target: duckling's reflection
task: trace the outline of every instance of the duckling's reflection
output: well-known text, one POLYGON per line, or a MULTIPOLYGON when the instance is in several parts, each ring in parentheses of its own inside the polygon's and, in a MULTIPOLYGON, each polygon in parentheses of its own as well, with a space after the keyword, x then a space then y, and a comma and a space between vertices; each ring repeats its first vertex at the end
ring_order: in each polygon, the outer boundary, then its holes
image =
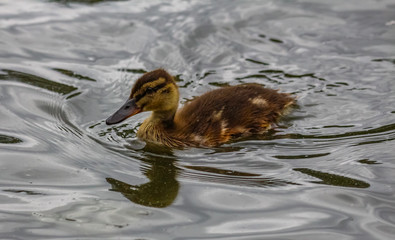
POLYGON ((259 174, 255 174, 246 172, 234 171, 205 166, 187 166, 179 167, 175 165, 176 158, 170 148, 162 147, 155 145, 146 145, 142 150, 144 158, 141 161, 145 163, 141 169, 143 173, 150 181, 140 185, 133 185, 111 178, 106 178, 107 182, 111 184, 111 191, 119 192, 125 197, 131 201, 138 204, 151 207, 163 208, 172 204, 178 195, 180 185, 176 178, 180 175, 186 178, 192 178, 196 180, 215 182, 222 184, 230 184, 238 186, 261 187, 270 187, 290 185, 297 185, 299 184, 280 179, 263 177, 259 174))
POLYGON ((145 146, 144 151, 148 153, 145 155, 145 159, 142 161, 148 165, 141 169, 143 173, 151 181, 140 185, 133 185, 111 178, 106 178, 107 182, 111 184, 112 188, 109 190, 119 192, 128 199, 133 202, 142 205, 151 207, 162 208, 166 207, 172 204, 176 198, 178 194, 180 184, 176 179, 178 173, 178 169, 174 164, 175 159, 172 155, 171 150, 161 149, 160 155, 154 153, 159 150, 150 146, 145 146))

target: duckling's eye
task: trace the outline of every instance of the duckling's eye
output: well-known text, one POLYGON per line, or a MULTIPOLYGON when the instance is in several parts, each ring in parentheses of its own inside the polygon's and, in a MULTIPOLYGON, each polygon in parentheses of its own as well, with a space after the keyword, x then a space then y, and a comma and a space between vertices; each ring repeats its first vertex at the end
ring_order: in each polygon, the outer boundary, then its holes
POLYGON ((146 89, 146 91, 149 95, 150 94, 154 92, 155 90, 153 88, 149 87, 146 89))

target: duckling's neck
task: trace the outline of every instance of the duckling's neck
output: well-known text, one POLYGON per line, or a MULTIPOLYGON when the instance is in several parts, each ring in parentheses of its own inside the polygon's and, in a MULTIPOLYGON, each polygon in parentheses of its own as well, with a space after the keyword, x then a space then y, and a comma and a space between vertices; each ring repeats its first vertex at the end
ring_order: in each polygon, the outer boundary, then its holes
POLYGON ((151 124, 156 125, 163 125, 163 127, 168 127, 172 125, 173 123, 174 117, 177 110, 176 108, 174 109, 173 109, 165 111, 156 111, 152 112, 151 116, 147 119, 151 124))
POLYGON ((138 137, 155 142, 157 142, 161 140, 159 139, 167 135, 167 131, 172 128, 176 109, 171 109, 173 110, 161 111, 153 111, 150 117, 145 120, 144 121, 140 127, 137 133, 138 137))

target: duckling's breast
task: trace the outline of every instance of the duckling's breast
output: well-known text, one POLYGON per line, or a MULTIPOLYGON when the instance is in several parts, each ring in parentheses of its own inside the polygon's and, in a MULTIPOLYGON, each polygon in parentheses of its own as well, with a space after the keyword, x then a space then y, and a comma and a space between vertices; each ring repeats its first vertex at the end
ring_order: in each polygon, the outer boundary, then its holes
POLYGON ((178 139, 174 134, 173 128, 156 121, 156 122, 151 120, 153 119, 149 118, 142 123, 136 135, 141 139, 145 140, 145 141, 163 145, 170 147, 181 147, 190 146, 189 141, 184 141, 187 139, 178 139))

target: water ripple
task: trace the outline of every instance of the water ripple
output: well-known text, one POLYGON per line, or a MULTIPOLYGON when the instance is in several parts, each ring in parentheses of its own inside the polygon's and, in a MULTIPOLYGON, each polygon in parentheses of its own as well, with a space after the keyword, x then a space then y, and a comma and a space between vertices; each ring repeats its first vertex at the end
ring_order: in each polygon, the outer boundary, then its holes
POLYGON ((84 238, 107 239, 126 238, 157 239, 394 239, 394 170, 395 108, 393 28, 393 6, 392 0, 325 3, 310 1, 178 1, 41 1, 21 0, 0 2, 0 160, 1 179, 0 184, 0 235, 5 238, 36 239, 84 238), (159 67, 167 68, 179 85, 182 104, 212 89, 243 83, 255 83, 294 94, 298 105, 267 134, 228 143, 216 148, 169 149, 140 141, 136 136, 137 129, 149 113, 134 116, 123 124, 108 127, 104 121, 129 95, 132 84, 141 74, 159 67))

